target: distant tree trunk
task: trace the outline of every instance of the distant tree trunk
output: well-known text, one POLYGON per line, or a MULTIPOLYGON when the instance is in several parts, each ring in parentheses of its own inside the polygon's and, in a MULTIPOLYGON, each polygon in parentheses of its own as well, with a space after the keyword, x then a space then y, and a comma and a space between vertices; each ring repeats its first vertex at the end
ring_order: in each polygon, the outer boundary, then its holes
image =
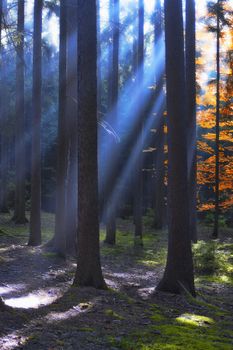
POLYGON ((17 30, 18 40, 16 44, 16 114, 15 149, 15 173, 16 182, 15 197, 15 208, 13 220, 14 220, 16 224, 25 224, 27 221, 25 214, 25 180, 26 172, 25 149, 25 126, 24 103, 24 72, 25 68, 24 57, 24 7, 25 3, 24 0, 18 0, 18 9, 17 30))
MULTIPOLYGON (((108 109, 110 117, 109 123, 114 127, 117 123, 117 116, 118 112, 117 103, 118 99, 119 71, 119 6, 119 0, 112 0, 112 3, 110 0, 110 19, 112 26, 112 49, 110 49, 110 60, 111 64, 109 66, 109 104, 108 109)), ((114 245, 116 241, 116 205, 112 205, 111 200, 107 202, 106 215, 106 236, 105 241, 106 243, 114 245)), ((111 161, 116 161, 117 151, 117 146, 115 141, 112 137, 109 142, 109 148, 111 151, 111 161)), ((115 174, 111 174, 111 178, 107 182, 107 193, 111 193, 114 186, 115 178, 115 174)), ((109 155, 109 149, 108 152, 109 155)))
POLYGON ((190 231, 191 237, 193 242, 197 242, 197 221, 196 208, 197 204, 196 195, 196 175, 197 171, 196 156, 196 68, 195 59, 196 55, 195 20, 195 0, 186 0, 186 33, 185 37, 186 55, 186 102, 187 108, 186 112, 187 114, 188 149, 188 171, 189 209, 190 231))
POLYGON ((168 222, 169 236, 167 261, 164 275, 157 288, 159 290, 174 293, 181 293, 186 290, 195 296, 193 268, 191 245, 191 238, 189 232, 188 201, 187 166, 187 137, 186 133, 185 100, 185 75, 184 52, 183 20, 182 15, 182 0, 165 0, 165 34, 166 56, 167 99, 168 125, 168 222))
POLYGON ((219 232, 219 216, 220 212, 219 201, 220 194, 219 189, 219 184, 220 162, 220 154, 219 150, 220 144, 220 0, 217 0, 217 29, 216 33, 217 37, 216 44, 216 76, 217 74, 216 81, 216 130, 215 153, 215 205, 214 224, 214 228, 212 236, 214 238, 218 238, 219 232))
MULTIPOLYGON (((137 160, 135 169, 134 188, 134 213, 135 235, 135 245, 142 245, 142 215, 143 193, 143 181, 142 170, 143 164, 142 157, 143 145, 142 141, 143 125, 143 115, 140 115, 141 121, 140 129, 138 136, 138 142, 141 142, 141 145, 137 160)), ((138 79, 137 83, 139 88, 143 82, 143 78, 144 48, 144 0, 138 0, 138 48, 137 57, 138 55, 137 64, 137 75, 138 79)))
POLYGON ((31 178, 31 202, 30 225, 30 230, 29 245, 36 246, 41 244, 41 135, 41 99, 42 77, 42 62, 41 58, 42 40, 41 36, 42 34, 42 14, 43 0, 36 0, 34 6, 34 21, 33 44, 33 80, 32 107, 33 111, 32 134, 32 155, 31 178))
MULTIPOLYGON (((161 108, 160 113, 156 115, 156 122, 158 119, 158 124, 156 136, 156 151, 155 168, 156 172, 155 177, 155 210, 154 225, 155 229, 161 229, 164 227, 165 209, 165 186, 164 182, 165 178, 165 156, 164 151, 165 139, 164 126, 165 128, 164 108, 161 108)), ((163 26, 161 2, 160 0, 157 0, 155 4, 155 26, 154 24, 155 42, 154 44, 155 48, 155 52, 158 53, 158 49, 161 50, 158 44, 161 39, 163 31, 163 26)), ((156 93, 158 97, 163 92, 164 82, 164 61, 163 63, 161 71, 156 70, 155 82, 156 84, 156 93)))
POLYGON ((2 28, 4 24, 4 13, 6 9, 6 1, 0 0, 0 132, 1 152, 0 157, 1 161, 0 168, 0 179, 1 183, 0 190, 0 212, 4 213, 8 213, 9 211, 7 203, 7 174, 8 170, 7 161, 7 138, 5 126, 6 124, 6 115, 7 111, 6 106, 7 97, 6 94, 6 90, 4 87, 6 84, 6 68, 4 62, 5 62, 4 57, 4 49, 2 43, 2 28))
POLYGON ((99 246, 99 229, 98 206, 98 179, 97 156, 97 79, 96 75, 97 71, 97 56, 96 11, 96 1, 92 0, 88 1, 78 0, 78 85, 78 250, 77 267, 74 284, 81 286, 90 286, 101 289, 106 287, 102 274, 101 268, 99 246))
POLYGON ((77 10, 76 12, 77 4, 77 0, 69 0, 67 8, 67 97, 66 112, 68 127, 68 154, 69 158, 68 165, 67 188, 66 209, 66 246, 67 252, 72 254, 76 253, 77 223, 77 136, 76 138, 77 130, 77 10))
POLYGON ((101 64, 101 30, 100 17, 101 19, 100 10, 100 0, 97 0, 97 60, 98 64, 97 69, 97 100, 98 114, 101 118, 102 106, 102 83, 101 64))
POLYGON ((54 240, 54 250, 59 255, 64 257, 66 253, 66 229, 65 225, 66 221, 65 219, 66 197, 66 190, 68 150, 67 137, 66 103, 66 66, 67 28, 66 24, 67 10, 67 4, 65 0, 61 0, 60 5, 60 41, 59 64, 59 109, 58 132, 57 174, 56 203, 55 231, 54 240))

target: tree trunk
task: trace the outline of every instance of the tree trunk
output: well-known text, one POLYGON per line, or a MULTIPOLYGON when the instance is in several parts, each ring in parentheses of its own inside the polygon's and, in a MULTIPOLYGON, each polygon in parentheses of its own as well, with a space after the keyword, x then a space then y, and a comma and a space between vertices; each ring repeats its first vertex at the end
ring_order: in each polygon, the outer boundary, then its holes
MULTIPOLYGON (((138 141, 141 145, 136 164, 135 168, 134 189, 134 213, 135 235, 135 245, 142 245, 142 220, 143 188, 143 178, 142 174, 143 160, 143 144, 142 140, 143 136, 143 120, 144 116, 140 115, 139 117, 141 120, 140 130, 138 136, 138 141)), ((143 74, 144 52, 144 0, 138 0, 138 36, 137 69, 137 74, 138 80, 136 83, 138 83, 138 89, 143 82, 143 74)))
POLYGON ((187 137, 186 133, 185 100, 185 75, 184 52, 183 22, 182 13, 182 0, 165 0, 165 34, 166 56, 167 99, 168 125, 168 222, 169 236, 167 261, 164 275, 157 288, 159 290, 174 293, 180 293, 186 290, 195 296, 191 242, 189 231, 188 202, 187 163, 187 137))
POLYGON ((196 28, 195 23, 195 0, 186 0, 186 36, 185 34, 186 58, 186 109, 188 141, 188 180, 189 202, 189 208, 190 234, 193 242, 197 242, 197 214, 196 181, 197 170, 196 157, 196 66, 195 62, 196 52, 196 43, 195 32, 196 28))
POLYGON ((78 45, 79 49, 78 54, 78 250, 77 267, 74 284, 81 286, 89 286, 97 288, 106 288, 101 269, 99 246, 99 228, 98 205, 98 179, 97 156, 97 79, 96 75, 97 69, 97 46, 96 23, 96 1, 92 0, 88 1, 78 0, 78 45))
POLYGON ((33 45, 33 80, 32 107, 33 111, 32 134, 32 154, 31 177, 31 202, 30 225, 30 230, 29 245, 36 246, 41 244, 41 139, 40 135, 41 131, 41 96, 42 78, 41 55, 42 41, 41 37, 42 31, 42 12, 43 0, 36 0, 34 7, 34 22, 33 45))
MULTIPOLYGON (((117 123, 117 116, 118 112, 117 103, 118 99, 119 71, 119 9, 119 0, 113 0, 110 3, 110 19, 112 26, 112 51, 110 48, 110 60, 111 64, 109 66, 109 103, 108 110, 110 117, 109 124, 114 128, 117 123)), ((106 234, 105 243, 109 244, 114 245, 116 241, 116 211, 117 213, 116 203, 113 204, 111 201, 111 195, 107 198, 106 219, 106 234)), ((108 155, 109 161, 116 161, 117 153, 117 145, 113 137, 109 140, 108 155)), ((107 193, 111 193, 114 186, 115 180, 115 174, 111 174, 110 178, 107 182, 107 193)))
MULTIPOLYGON (((164 151, 165 141, 164 125, 165 123, 164 112, 164 108, 161 108, 160 113, 157 113, 156 120, 158 120, 158 124, 156 136, 156 147, 157 149, 155 155, 155 167, 156 171, 155 178, 155 203, 154 210, 155 208, 154 227, 156 229, 162 229, 165 224, 165 186, 164 182, 165 178, 165 155, 164 151)), ((161 39, 163 31, 162 9, 160 0, 155 1, 155 8, 154 43, 155 54, 158 54, 158 50, 162 50, 158 45, 161 39)), ((164 66, 165 62, 163 62, 163 66, 161 68, 162 74, 156 70, 155 78, 156 88, 156 94, 154 94, 158 96, 163 93, 164 83, 164 74, 165 68, 164 66)))
POLYGON ((67 182, 66 215, 66 249, 68 254, 76 254, 77 224, 77 139, 76 135, 77 125, 77 24, 77 13, 76 9, 77 5, 77 0, 69 0, 67 8, 67 18, 69 19, 67 22, 67 100, 66 111, 68 127, 68 153, 69 157, 67 182))
POLYGON ((25 214, 25 178, 26 174, 25 147, 25 126, 24 103, 24 71, 25 67, 24 58, 24 7, 25 3, 24 0, 18 0, 18 11, 17 30, 18 40, 16 44, 16 120, 15 143, 15 175, 16 179, 15 200, 15 210, 13 219, 16 224, 25 224, 27 221, 25 214))
POLYGON ((214 224, 214 228, 212 236, 214 239, 218 238, 219 232, 219 213, 220 215, 219 198, 220 194, 219 191, 219 187, 220 159, 220 154, 219 150, 220 144, 220 0, 217 0, 217 29, 216 52, 216 75, 217 73, 216 82, 216 130, 215 153, 215 205, 214 224))
POLYGON ((2 28, 4 24, 4 20, 6 7, 6 0, 0 0, 0 131, 1 153, 0 157, 1 161, 0 168, 0 179, 1 183, 0 190, 0 212, 4 213, 8 213, 9 211, 7 203, 7 175, 8 171, 7 160, 7 146, 6 123, 6 116, 7 110, 6 105, 7 97, 6 90, 4 87, 6 84, 6 69, 5 64, 4 49, 2 43, 2 28))
POLYGON ((66 204, 66 191, 67 169, 68 152, 67 135, 66 103, 66 50, 67 44, 66 40, 67 32, 66 20, 67 16, 67 5, 65 0, 61 0, 60 5, 60 41, 59 64, 59 109, 58 132, 58 142, 57 165, 57 177, 56 200, 56 213, 55 224, 54 247, 55 252, 62 257, 65 257, 66 253, 66 228, 65 226, 66 222, 65 218, 66 204))

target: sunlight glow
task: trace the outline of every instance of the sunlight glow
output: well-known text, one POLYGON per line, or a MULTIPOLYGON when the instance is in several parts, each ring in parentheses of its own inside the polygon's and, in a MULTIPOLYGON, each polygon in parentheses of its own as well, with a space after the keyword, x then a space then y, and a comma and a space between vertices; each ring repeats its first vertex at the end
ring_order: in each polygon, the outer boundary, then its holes
POLYGON ((48 305, 50 304, 58 298, 61 294, 61 292, 59 288, 51 288, 48 290, 38 290, 29 294, 24 296, 7 299, 5 299, 5 304, 12 307, 18 308, 22 308, 26 309, 33 308, 37 309, 41 306, 48 305))

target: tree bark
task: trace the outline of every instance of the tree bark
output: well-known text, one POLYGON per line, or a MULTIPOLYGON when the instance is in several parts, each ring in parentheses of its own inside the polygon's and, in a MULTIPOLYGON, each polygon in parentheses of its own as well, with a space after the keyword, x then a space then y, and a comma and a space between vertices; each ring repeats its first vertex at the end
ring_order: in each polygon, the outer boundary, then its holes
POLYGON ((186 0, 186 33, 185 37, 186 55, 186 103, 187 128, 188 138, 187 137, 188 145, 188 180, 189 202, 189 214, 190 234, 193 242, 197 242, 197 217, 196 178, 197 174, 196 151, 196 66, 195 62, 196 54, 196 40, 195 9, 195 0, 186 0))
POLYGON ((42 31, 42 14, 43 0, 36 0, 34 7, 34 21, 33 44, 33 82, 32 105, 33 111, 32 134, 32 154, 31 177, 31 202, 30 225, 30 236, 28 245, 36 246, 41 244, 41 135, 41 100, 42 78, 42 64, 41 60, 42 38, 41 39, 42 31))
MULTIPOLYGON (((157 113, 156 120, 158 120, 158 124, 156 136, 156 147, 157 149, 155 155, 155 167, 156 171, 155 178, 155 202, 154 210, 155 208, 154 227, 156 229, 162 229, 165 224, 165 186, 164 182, 165 178, 165 155, 164 151, 165 141, 165 134, 164 130, 165 124, 164 112, 164 108, 161 108, 160 113, 157 113)), ((157 46, 161 39, 163 32, 163 26, 161 2, 160 0, 155 1, 155 19, 154 32, 155 40, 154 45, 155 53, 158 54, 158 49, 161 50, 161 48, 157 46)), ((158 96, 163 93, 164 83, 165 63, 164 61, 161 68, 162 74, 156 70, 155 77, 156 91, 156 95, 158 96)))
POLYGON ((97 156, 97 79, 96 75, 97 71, 97 56, 96 11, 96 1, 92 0, 88 1, 78 0, 78 45, 79 49, 78 54, 78 250, 77 267, 74 284, 80 286, 89 286, 101 289, 106 287, 102 274, 101 268, 99 246, 99 229, 98 206, 98 179, 97 156))
POLYGON ((7 97, 6 90, 4 87, 6 84, 6 69, 5 64, 4 49, 2 43, 2 28, 4 25, 4 20, 6 9, 6 0, 1 0, 0 3, 0 62, 0 133, 1 151, 0 160, 1 158, 0 171, 0 179, 1 183, 0 190, 0 212, 4 213, 8 213, 9 211, 7 203, 7 175, 8 171, 7 156, 7 137, 5 127, 6 129, 6 118, 7 110, 6 105, 7 97))
POLYGON ((25 68, 24 57, 24 12, 25 0, 18 0, 17 30, 18 40, 16 44, 16 120, 15 143, 15 176, 16 180, 15 199, 15 208, 13 220, 14 220, 16 224, 25 224, 27 221, 25 214, 25 180, 26 172, 25 149, 25 124, 24 101, 24 72, 25 68))
POLYGON ((219 201, 220 197, 219 184, 220 162, 220 106, 220 0, 217 0, 217 25, 216 56, 216 75, 217 73, 216 82, 216 129, 215 152, 215 205, 214 224, 214 228, 212 236, 214 239, 218 238, 219 232, 219 218, 220 210, 219 201))
POLYGON ((66 113, 68 126, 67 130, 68 146, 68 169, 67 182, 66 205, 66 249, 68 254, 76 254, 77 244, 76 245, 77 235, 77 136, 76 138, 77 130, 77 61, 77 0, 69 0, 67 8, 67 96, 66 113))
POLYGON ((56 200, 55 234, 54 237, 54 251, 63 258, 66 254, 66 228, 65 226, 66 222, 65 218, 66 204, 66 189, 68 152, 67 133, 66 106, 66 92, 67 87, 66 80, 66 69, 67 27, 67 4, 65 0, 61 0, 60 5, 60 41, 59 64, 59 109, 58 132, 58 142, 57 165, 57 177, 56 200))
MULTIPOLYGON (((110 60, 111 64, 109 66, 109 103, 108 110, 110 117, 109 123, 114 129, 118 121, 117 120, 118 109, 117 106, 118 97, 119 73, 119 0, 113 0, 110 3, 110 19, 112 26, 112 50, 110 47, 110 60)), ((105 243, 113 245, 116 243, 116 215, 117 211, 116 204, 111 202, 111 196, 106 201, 107 205, 106 212, 106 234, 105 243)), ((115 161, 117 156, 117 145, 114 139, 112 137, 109 141, 108 154, 109 161, 115 161)), ((107 182, 107 193, 111 193, 113 187, 115 182, 115 174, 111 174, 110 178, 107 182)))
POLYGON ((174 293, 181 293, 185 290, 195 295, 193 267, 191 245, 191 239, 189 231, 188 200, 187 165, 187 137, 186 133, 185 98, 185 73, 184 50, 182 4, 182 0, 165 0, 165 34, 166 56, 167 99, 168 125, 168 224, 169 236, 167 261, 164 275, 157 288, 159 290, 174 293))
MULTIPOLYGON (((143 127, 144 115, 140 115, 139 117, 141 121, 140 130, 138 136, 138 142, 141 143, 140 152, 138 155, 138 157, 135 168, 134 189, 134 207, 135 241, 135 245, 142 245, 142 235, 143 227, 142 229, 143 193, 143 178, 142 174, 143 160, 143 127)), ((143 68, 144 62, 144 0, 138 0, 138 40, 137 63, 137 72, 138 82, 137 80, 138 88, 143 82, 144 74, 144 66, 143 68)))

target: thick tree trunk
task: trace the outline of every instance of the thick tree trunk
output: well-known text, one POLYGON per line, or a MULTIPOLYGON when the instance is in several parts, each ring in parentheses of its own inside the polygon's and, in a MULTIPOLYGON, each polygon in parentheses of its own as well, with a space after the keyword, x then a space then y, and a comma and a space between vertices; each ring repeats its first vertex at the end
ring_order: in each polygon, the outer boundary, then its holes
POLYGON ((186 131, 185 102, 185 75, 184 52, 183 22, 182 13, 182 0, 165 0, 165 32, 166 54, 167 101, 168 123, 168 222, 169 236, 167 262, 164 275, 157 288, 159 290, 174 293, 180 293, 186 290, 195 296, 191 242, 189 231, 188 200, 187 167, 187 136, 186 131))
POLYGON ((68 151, 69 158, 68 167, 66 209, 66 245, 67 253, 76 254, 77 224, 77 136, 76 138, 77 130, 77 61, 77 13, 76 9, 77 5, 77 0, 69 0, 67 8, 67 19, 68 17, 67 26, 67 100, 66 111, 68 127, 68 151))
MULTIPOLYGON (((114 128, 117 123, 117 116, 118 112, 117 103, 118 99, 119 71, 119 9, 119 0, 112 0, 112 3, 110 0, 110 19, 112 27, 112 49, 110 49, 110 55, 111 63, 109 66, 109 104, 108 109, 110 117, 109 124, 114 128)), ((105 243, 109 244, 114 245, 116 241, 116 215, 117 209, 116 207, 117 203, 112 204, 111 200, 107 201, 106 216, 106 234, 105 243)), ((117 145, 114 139, 112 137, 109 141, 108 153, 108 157, 110 161, 115 161, 117 156, 117 145)), ((111 178, 107 181, 107 193, 111 193, 114 186, 115 180, 115 174, 111 174, 111 178)))
POLYGON ((196 43, 195 32, 196 28, 195 23, 195 0, 186 0, 186 33, 185 37, 186 55, 186 109, 188 141, 188 180, 189 202, 189 210, 190 232, 191 237, 193 242, 197 242, 197 217, 196 178, 197 173, 196 154, 196 66, 195 62, 196 52, 196 43))
POLYGON ((33 111, 32 134, 32 156, 31 179, 31 202, 30 225, 30 230, 29 245, 35 246, 41 244, 41 139, 40 135, 41 127, 41 96, 42 78, 41 55, 41 47, 42 41, 41 37, 42 33, 42 12, 43 0, 36 0, 34 7, 34 22, 33 45, 33 97, 32 105, 33 111))
POLYGON ((77 269, 74 284, 81 286, 89 286, 97 288, 106 288, 101 269, 99 246, 99 229, 98 206, 98 180, 97 157, 97 79, 96 75, 97 69, 97 46, 96 23, 96 1, 92 0, 88 1, 78 0, 78 45, 79 49, 78 54, 78 248, 77 269))
POLYGON ((16 46, 16 115, 15 148, 15 175, 16 179, 15 200, 15 210, 13 219, 16 224, 25 224, 27 221, 25 214, 25 180, 26 172, 25 149, 25 126, 24 103, 24 59, 24 10, 25 0, 18 0, 18 17, 17 28, 18 40, 16 46))
POLYGON ((61 0, 60 5, 60 41, 59 64, 59 109, 58 132, 57 174, 56 203, 55 233, 54 238, 54 250, 59 255, 63 257, 66 255, 66 229, 65 225, 66 221, 65 219, 66 197, 66 188, 68 156, 67 130, 66 107, 66 55, 67 39, 66 41, 67 33, 67 4, 65 0, 61 0))
POLYGON ((219 201, 220 194, 219 190, 219 186, 220 178, 219 180, 220 166, 220 111, 220 8, 220 1, 218 0, 217 5, 217 30, 216 53, 216 75, 217 73, 216 82, 216 130, 215 153, 215 205, 214 224, 214 228, 212 236, 214 238, 218 238, 219 232, 219 216, 220 212, 219 201))
MULTIPOLYGON (((154 208, 155 212, 154 223, 154 229, 162 229, 165 224, 165 186, 164 182, 165 178, 165 155, 164 151, 165 139, 164 125, 165 123, 164 112, 164 108, 161 108, 160 113, 157 113, 156 118, 157 124, 158 124, 156 136, 156 151, 155 168, 156 172, 155 177, 155 202, 154 208)), ((155 1, 155 11, 154 40, 154 44, 155 54, 159 54, 158 50, 162 50, 159 44, 162 37, 163 29, 163 24, 161 2, 160 0, 155 1)), ((164 84, 165 62, 165 56, 164 59, 163 64, 159 73, 156 69, 155 75, 156 91, 157 96, 163 93, 164 84)))

